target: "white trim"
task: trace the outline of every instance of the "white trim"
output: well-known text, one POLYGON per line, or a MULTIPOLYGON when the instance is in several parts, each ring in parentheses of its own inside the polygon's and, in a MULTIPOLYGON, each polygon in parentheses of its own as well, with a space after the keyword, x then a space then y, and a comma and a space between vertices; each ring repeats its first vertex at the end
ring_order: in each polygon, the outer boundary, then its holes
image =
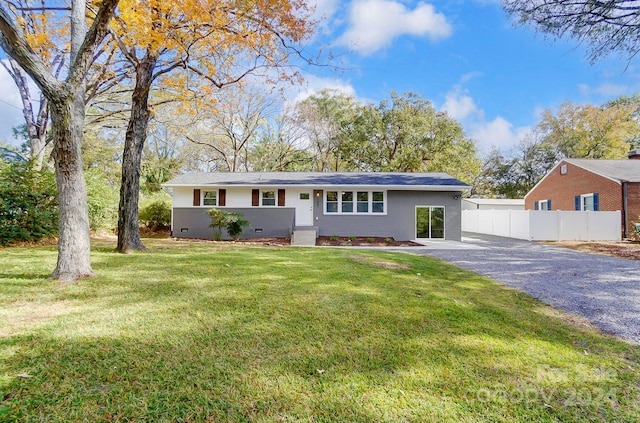
POLYGON ((441 205, 416 205, 414 213, 414 228, 415 240, 419 241, 432 240, 446 240, 446 207, 441 205), (443 234, 442 238, 431 238, 433 237, 425 238, 418 238, 417 227, 417 212, 418 208, 443 208, 443 234))
POLYGON ((219 199, 219 190, 217 189, 201 189, 200 202, 200 206, 203 207, 218 207, 219 199), (205 204, 205 197, 207 192, 210 192, 215 193, 215 204, 205 204))
POLYGON ((580 211, 597 211, 595 210, 586 210, 585 207, 584 202, 585 198, 592 198, 592 207, 596 206, 595 205, 594 197, 595 193, 589 193, 585 194, 581 194, 580 197, 580 211))
POLYGON ((278 207, 278 189, 272 189, 269 188, 265 189, 259 189, 259 207, 271 208, 272 207, 278 207), (266 205, 263 203, 265 198, 264 197, 264 193, 267 192, 273 192, 274 196, 273 195, 274 204, 272 205, 266 205))

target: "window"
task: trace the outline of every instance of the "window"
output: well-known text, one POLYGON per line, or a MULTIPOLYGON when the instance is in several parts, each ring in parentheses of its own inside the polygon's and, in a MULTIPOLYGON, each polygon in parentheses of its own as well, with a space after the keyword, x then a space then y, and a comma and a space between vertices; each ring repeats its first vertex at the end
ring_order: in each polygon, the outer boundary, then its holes
POLYGON ((598 193, 592 193, 580 195, 575 197, 575 210, 586 211, 599 211, 599 198, 598 193))
POLYGON ((369 193, 367 192, 357 192, 357 212, 360 213, 368 213, 369 209, 369 203, 368 199, 369 197, 369 193))
POLYGON ((203 205, 208 206, 216 206, 217 204, 217 191, 204 191, 203 200, 203 205))
POLYGON ((593 194, 589 195, 586 195, 582 196, 582 210, 585 211, 594 211, 594 198, 593 194))
POLYGON ((341 209, 342 213, 351 213, 354 211, 353 204, 353 192, 342 192, 341 195, 341 209))
POLYGON ((550 200, 543 200, 539 202, 539 210, 550 210, 550 200))
POLYGON ((338 211, 338 193, 335 191, 328 191, 326 194, 326 212, 329 213, 337 213, 338 211))
POLYGON ((566 164, 561 166, 560 171, 561 175, 563 175, 567 174, 567 166, 566 164))
POLYGON ((334 214, 381 214, 385 213, 385 193, 380 191, 326 191, 325 196, 325 213, 334 214))
POLYGON ((262 206, 275 206, 276 204, 276 200, 275 191, 262 191, 262 206))
POLYGON ((373 213, 384 213, 384 193, 382 192, 373 192, 372 195, 373 200, 372 205, 372 209, 373 213))
POLYGON ((308 193, 300 193, 299 196, 300 200, 309 200, 310 198, 310 194, 308 193))

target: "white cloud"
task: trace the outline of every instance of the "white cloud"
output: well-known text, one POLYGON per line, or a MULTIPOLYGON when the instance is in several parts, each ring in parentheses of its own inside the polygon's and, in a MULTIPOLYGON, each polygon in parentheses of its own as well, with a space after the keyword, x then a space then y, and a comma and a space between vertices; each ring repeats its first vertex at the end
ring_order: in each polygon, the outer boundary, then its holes
POLYGON ((298 91, 292 90, 285 96, 289 99, 288 103, 294 104, 300 102, 324 89, 332 89, 351 96, 356 96, 355 88, 348 82, 335 78, 326 78, 314 76, 306 76, 305 83, 303 87, 298 87, 298 91))
POLYGON ((459 121, 468 118, 470 115, 480 113, 472 97, 468 95, 468 92, 462 90, 460 86, 455 86, 453 90, 446 94, 445 102, 441 109, 442 110, 448 113, 449 116, 459 121))
POLYGON ((313 7, 313 17, 316 19, 328 19, 332 17, 335 13, 337 9, 339 2, 338 0, 315 0, 314 2, 310 2, 310 7, 313 7))
POLYGON ((440 110, 444 111, 451 117, 461 123, 469 137, 475 140, 479 149, 486 152, 492 146, 507 150, 513 147, 520 142, 531 129, 527 127, 516 127, 504 118, 500 116, 495 117, 493 120, 487 121, 484 110, 478 107, 468 90, 463 89, 460 85, 455 85, 445 96, 445 101, 440 110))
POLYGON ((313 0, 309 2, 309 7, 314 9, 311 18, 318 23, 318 31, 327 33, 332 30, 329 28, 339 23, 334 16, 338 10, 339 0, 313 0))
POLYGON ((434 41, 448 37, 452 33, 452 28, 444 15, 435 11, 434 5, 421 2, 413 10, 409 10, 404 4, 391 0, 355 0, 352 5, 349 17, 349 29, 338 39, 338 44, 345 45, 364 55, 367 55, 390 46, 397 37, 404 35, 425 36, 434 41))
POLYGON ((596 87, 592 87, 588 85, 584 84, 578 84, 578 88, 583 95, 591 95, 593 94, 608 97, 616 97, 627 94, 629 91, 629 87, 625 85, 621 85, 608 83, 604 83, 596 87))
POLYGON ((477 122, 472 129, 470 134, 472 138, 476 140, 481 148, 486 148, 493 146, 503 149, 509 149, 513 147, 524 138, 526 134, 530 131, 530 128, 524 127, 514 128, 514 125, 502 117, 498 115, 493 121, 487 121, 477 122))
POLYGON ((22 114, 20 95, 13 80, 3 67, 0 65, 0 91, 2 94, 0 101, 0 140, 12 144, 17 144, 12 135, 12 128, 24 123, 24 118, 22 114))
POLYGON ((463 84, 468 82, 478 77, 482 77, 484 74, 481 72, 477 71, 473 71, 462 75, 460 79, 460 83, 463 84))

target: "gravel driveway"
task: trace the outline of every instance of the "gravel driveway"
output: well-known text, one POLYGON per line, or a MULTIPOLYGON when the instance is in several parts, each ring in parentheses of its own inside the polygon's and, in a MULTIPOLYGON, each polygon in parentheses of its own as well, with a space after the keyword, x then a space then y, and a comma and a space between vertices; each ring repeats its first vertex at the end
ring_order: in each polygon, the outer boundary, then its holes
POLYGON ((466 233, 462 243, 448 242, 430 243, 424 248, 405 250, 438 258, 489 277, 505 285, 521 290, 553 306, 587 318, 604 331, 636 344, 640 344, 640 261, 635 261, 579 252, 549 245, 506 238, 466 233))

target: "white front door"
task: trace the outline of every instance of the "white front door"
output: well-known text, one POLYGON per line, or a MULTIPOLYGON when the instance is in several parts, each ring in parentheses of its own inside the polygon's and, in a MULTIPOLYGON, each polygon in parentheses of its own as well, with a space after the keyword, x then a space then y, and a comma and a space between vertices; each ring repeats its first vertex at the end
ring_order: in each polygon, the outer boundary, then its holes
POLYGON ((297 195, 296 208, 296 226, 313 226, 313 192, 310 190, 306 190, 302 191, 298 191, 297 195))

